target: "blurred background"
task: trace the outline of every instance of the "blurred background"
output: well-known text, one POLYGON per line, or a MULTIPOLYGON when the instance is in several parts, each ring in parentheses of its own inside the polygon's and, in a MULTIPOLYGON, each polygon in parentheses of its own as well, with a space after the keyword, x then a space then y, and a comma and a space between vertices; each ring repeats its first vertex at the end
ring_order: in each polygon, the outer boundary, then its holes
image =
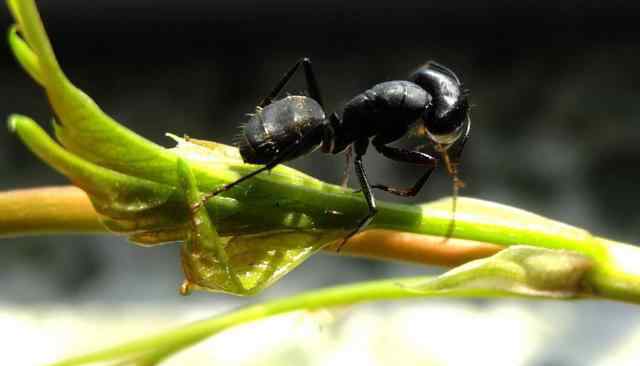
MULTIPOLYGON (((591 2, 569 1, 395 1, 376 4, 370 1, 290 1, 117 0, 103 1, 51 0, 37 2, 61 65, 71 80, 121 123, 156 142, 171 147, 166 131, 230 144, 239 124, 296 60, 308 55, 313 61, 328 111, 338 111, 350 98, 378 82, 405 78, 413 69, 431 58, 453 69, 471 91, 473 129, 460 170, 467 185, 462 194, 523 208, 617 240, 638 244, 640 214, 636 208, 640 178, 640 68, 640 3, 628 1, 591 2)), ((640 316, 637 307, 607 302, 578 302, 570 303, 460 300, 452 301, 419 301, 361 306, 301 318, 289 317, 254 325, 218 337, 174 363, 207 364, 223 362, 239 365, 290 364, 450 364, 539 365, 632 364, 640 358, 640 316), (254 351, 233 352, 239 342, 255 343, 254 351)), ((111 236, 53 236, 2 240, 0 248, 0 338, 17 345, 4 354, 14 364, 35 364, 118 340, 209 315, 248 303, 329 285, 394 276, 436 273, 439 269, 318 254, 256 300, 201 293, 183 299, 176 294, 182 278, 176 245, 145 249, 111 236), (40 352, 27 356, 36 343, 40 352)), ((4 47, 0 55, 0 116, 21 112, 46 125, 52 117, 42 91, 29 79, 4 47)), ((10 132, 0 132, 0 190, 68 183, 37 159, 10 132)), ((371 181, 406 187, 418 178, 414 167, 382 159, 372 148, 365 161, 371 181)), ((325 181, 338 183, 345 165, 343 157, 317 153, 290 164, 325 181)), ((450 195, 450 182, 441 170, 413 202, 423 202, 450 195)), ((302 76, 287 91, 297 93, 305 88, 302 76)), ((6 29, 12 21, 4 8, 0 24, 6 29)), ((410 138, 399 145, 416 146, 422 141, 410 138)), ((377 193, 378 200, 399 200, 394 196, 377 193)))

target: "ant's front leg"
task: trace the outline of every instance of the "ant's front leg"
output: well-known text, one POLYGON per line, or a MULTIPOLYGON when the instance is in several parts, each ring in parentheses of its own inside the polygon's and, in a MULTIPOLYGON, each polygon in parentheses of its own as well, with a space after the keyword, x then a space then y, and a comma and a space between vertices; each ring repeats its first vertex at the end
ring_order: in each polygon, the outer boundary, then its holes
POLYGON ((423 187, 436 167, 437 163, 437 159, 425 153, 417 151, 403 149, 387 146, 381 143, 374 138, 373 143, 378 152, 390 159, 396 161, 421 165, 427 167, 427 171, 422 175, 414 185, 414 186, 407 189, 401 189, 377 184, 372 186, 372 188, 380 189, 390 193, 405 197, 415 196, 423 187))

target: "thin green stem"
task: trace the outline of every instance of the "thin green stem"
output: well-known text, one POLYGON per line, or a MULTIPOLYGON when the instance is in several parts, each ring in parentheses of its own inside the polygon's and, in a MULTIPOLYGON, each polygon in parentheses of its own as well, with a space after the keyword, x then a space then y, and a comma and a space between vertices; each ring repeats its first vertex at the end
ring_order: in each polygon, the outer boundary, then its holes
POLYGON ((401 278, 368 282, 352 285, 340 286, 306 293, 257 305, 253 305, 237 311, 205 320, 192 323, 155 336, 132 341, 124 344, 86 355, 71 358, 51 364, 51 366, 66 366, 81 365, 95 362, 135 357, 151 351, 164 353, 167 348, 173 352, 177 352, 227 328, 267 317, 298 310, 312 310, 336 306, 383 300, 395 300, 422 297, 470 297, 489 296, 494 297, 503 296, 500 292, 477 289, 463 289, 444 291, 437 289, 438 283, 433 283, 431 292, 427 288, 422 292, 413 291, 409 289, 415 285, 427 283, 429 279, 425 277, 401 278))

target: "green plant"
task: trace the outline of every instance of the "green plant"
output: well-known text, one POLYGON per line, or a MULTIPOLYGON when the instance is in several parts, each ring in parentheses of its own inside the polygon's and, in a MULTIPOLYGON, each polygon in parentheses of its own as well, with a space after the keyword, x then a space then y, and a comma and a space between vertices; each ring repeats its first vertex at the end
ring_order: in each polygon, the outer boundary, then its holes
MULTIPOLYGON (((344 235, 363 214, 365 207, 360 197, 345 189, 320 181, 287 167, 278 167, 270 174, 262 174, 228 193, 211 199, 204 209, 192 215, 189 208, 203 192, 210 191, 256 168, 243 163, 235 149, 221 144, 171 136, 179 144, 174 149, 165 149, 135 134, 105 114, 93 101, 66 78, 54 54, 33 0, 9 0, 8 4, 17 24, 10 29, 8 37, 11 48, 21 66, 46 92, 57 119, 53 125, 58 144, 29 117, 13 115, 9 119, 9 126, 32 151, 86 192, 104 227, 144 245, 154 245, 173 240, 183 240, 181 255, 186 278, 183 293, 198 289, 250 296, 268 287, 316 252, 344 235)), ((640 303, 640 252, 635 247, 596 237, 585 231, 514 208, 469 198, 460 198, 450 241, 438 245, 455 245, 459 239, 491 244, 507 249, 493 256, 465 264, 437 277, 393 279, 326 289, 254 306, 229 314, 189 325, 161 335, 59 363, 64 366, 104 360, 121 360, 143 364, 153 364, 184 348, 233 325, 288 311, 386 299, 417 297, 500 297, 509 296, 558 299, 603 298, 640 303)), ((417 206, 379 203, 379 213, 369 227, 444 237, 450 230, 450 199, 417 206)), ((5 232, 20 233, 22 228, 13 220, 11 225, 0 226, 5 232)), ((38 202, 25 197, 25 210, 37 210, 38 202)), ((60 223, 62 230, 74 231, 75 222, 60 223)))

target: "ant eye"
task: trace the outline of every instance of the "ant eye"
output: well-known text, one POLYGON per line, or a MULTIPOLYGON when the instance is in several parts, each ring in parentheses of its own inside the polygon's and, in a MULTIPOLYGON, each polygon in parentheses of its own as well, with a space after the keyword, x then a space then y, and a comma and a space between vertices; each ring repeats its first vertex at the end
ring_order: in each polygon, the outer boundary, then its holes
POLYGON ((464 125, 467 118, 467 114, 465 108, 457 108, 442 116, 438 116, 432 109, 428 109, 423 115, 422 119, 428 135, 436 143, 445 145, 449 145, 455 142, 462 134, 464 125))

